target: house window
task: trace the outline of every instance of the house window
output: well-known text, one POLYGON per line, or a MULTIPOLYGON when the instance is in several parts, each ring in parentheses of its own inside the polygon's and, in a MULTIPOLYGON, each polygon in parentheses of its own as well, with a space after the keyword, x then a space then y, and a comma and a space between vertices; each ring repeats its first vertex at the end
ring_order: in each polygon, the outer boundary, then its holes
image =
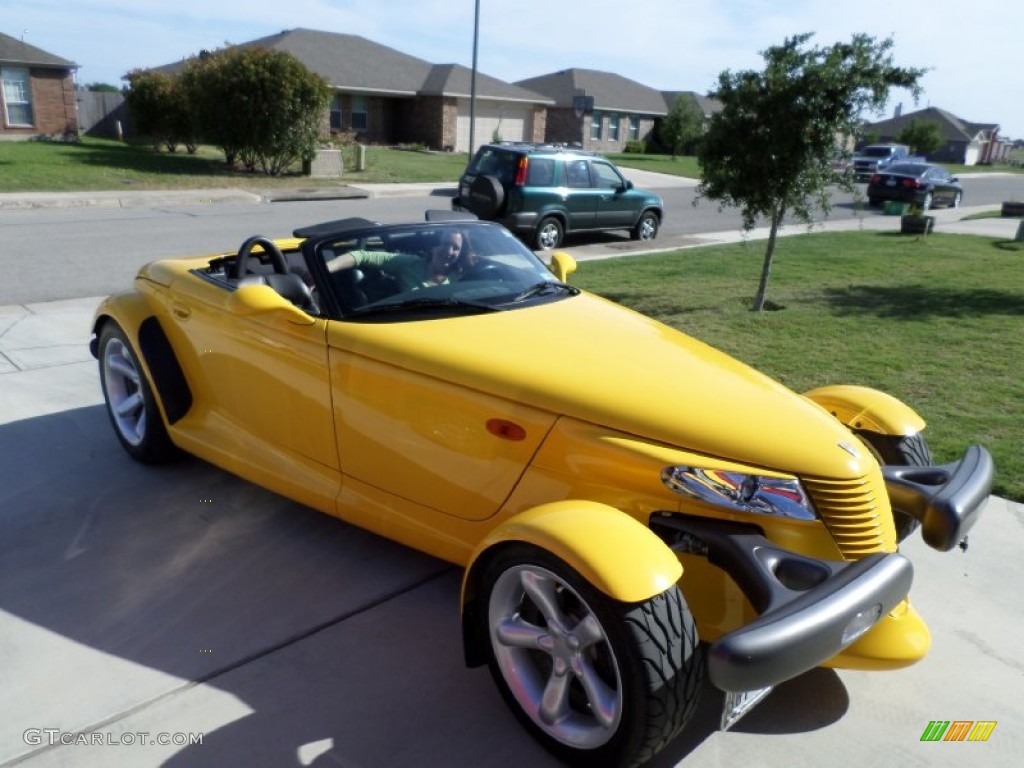
POLYGON ((368 118, 367 101, 365 96, 357 95, 352 96, 352 105, 351 128, 356 131, 365 131, 368 127, 368 118))
POLYGON ((330 109, 330 129, 333 131, 342 131, 342 98, 340 94, 335 94, 332 99, 330 109))
POLYGON ((620 115, 616 113, 609 116, 609 141, 614 142, 619 142, 620 115))
POLYGON ((629 118, 628 139, 632 141, 636 141, 640 139, 640 121, 638 115, 630 115, 629 118))
POLYGON ((591 118, 590 139, 593 140, 601 140, 602 138, 603 113, 598 111, 594 111, 591 118))
POLYGON ((31 126, 33 122, 31 99, 31 87, 28 69, 12 68, 2 68, 3 99, 5 108, 5 121, 8 126, 31 126))

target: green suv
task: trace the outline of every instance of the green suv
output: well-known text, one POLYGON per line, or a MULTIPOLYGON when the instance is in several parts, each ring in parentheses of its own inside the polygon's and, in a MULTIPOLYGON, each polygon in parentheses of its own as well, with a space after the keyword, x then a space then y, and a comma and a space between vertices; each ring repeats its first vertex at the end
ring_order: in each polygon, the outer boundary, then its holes
POLYGON ((521 143, 486 144, 477 151, 460 180, 458 194, 452 205, 454 210, 468 210, 483 219, 498 221, 539 251, 559 247, 565 233, 627 229, 635 240, 655 239, 664 214, 664 205, 661 197, 651 192, 635 188, 610 161, 594 153, 562 146, 521 143))

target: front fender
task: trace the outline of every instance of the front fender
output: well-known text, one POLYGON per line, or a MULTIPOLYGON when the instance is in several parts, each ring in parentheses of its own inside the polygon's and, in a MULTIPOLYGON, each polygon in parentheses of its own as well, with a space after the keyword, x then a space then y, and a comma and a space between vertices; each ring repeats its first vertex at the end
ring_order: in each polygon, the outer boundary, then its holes
POLYGON ((677 557, 665 543, 646 526, 616 508, 595 502, 570 500, 543 504, 512 517, 490 532, 473 553, 463 587, 463 603, 467 598, 469 575, 485 560, 487 551, 503 543, 527 543, 544 549, 568 564, 596 588, 613 599, 630 603, 642 602, 665 591, 682 576, 682 567, 677 557))
POLYGON ((511 544, 531 544, 556 556, 574 569, 594 587, 615 600, 630 603, 641 602, 664 592, 679 580, 683 571, 680 560, 665 543, 647 527, 629 515, 611 506, 590 501, 570 500, 543 504, 516 515, 492 530, 474 551, 465 573, 462 589, 462 623, 467 664, 473 666, 483 663, 478 617, 485 608, 477 605, 479 579, 490 556, 496 549, 511 544))
POLYGON ((821 406, 849 428, 889 435, 909 435, 918 433, 925 428, 925 421, 911 408, 899 400, 881 391, 866 387, 853 385, 831 385, 805 392, 803 396, 821 406))

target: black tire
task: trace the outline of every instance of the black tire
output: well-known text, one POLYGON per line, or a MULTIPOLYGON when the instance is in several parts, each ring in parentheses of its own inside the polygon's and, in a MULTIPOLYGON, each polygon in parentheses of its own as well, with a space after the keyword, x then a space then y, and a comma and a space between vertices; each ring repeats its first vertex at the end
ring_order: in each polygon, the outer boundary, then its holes
POLYGON ((928 211, 933 207, 934 197, 932 192, 928 190, 922 200, 921 207, 924 212, 928 211))
POLYGON ((879 207, 881 204, 881 199, 874 197, 868 197, 868 205, 871 207, 879 207))
POLYGON ((139 362, 139 357, 121 328, 115 322, 107 322, 100 332, 98 349, 100 379, 108 414, 118 440, 129 455, 138 461, 149 464, 163 463, 179 457, 180 453, 170 440, 162 417, 145 374, 139 362))
MULTIPOLYGON (((922 432, 907 436, 888 435, 864 431, 856 433, 871 450, 880 463, 899 466, 930 466, 934 463, 932 453, 922 432)), ((899 509, 893 509, 894 524, 896 529, 897 541, 901 542, 917 530, 920 524, 913 516, 899 509)))
POLYGON ((645 211, 640 217, 636 224, 631 231, 631 238, 635 240, 646 241, 653 240, 657 237, 660 221, 658 215, 651 211, 645 211))
POLYGON ((954 194, 949 207, 954 209, 959 208, 962 201, 962 192, 958 190, 954 192, 954 194))
POLYGON ((505 201, 505 191, 500 179, 491 175, 482 175, 476 177, 470 186, 468 200, 460 200, 461 204, 468 207, 471 212, 483 219, 495 219, 500 213, 505 201))
POLYGON ((486 638, 488 665, 504 700, 528 731, 553 754, 569 764, 587 766, 634 766, 647 761, 684 728, 696 707, 704 672, 704 661, 693 618, 677 585, 640 604, 623 604, 605 596, 562 561, 535 546, 515 545, 500 551, 486 567, 482 582, 481 636, 486 638))
POLYGON ((535 249, 544 251, 551 250, 560 246, 562 242, 564 234, 564 228, 560 220, 552 215, 541 220, 535 232, 534 243, 535 249))

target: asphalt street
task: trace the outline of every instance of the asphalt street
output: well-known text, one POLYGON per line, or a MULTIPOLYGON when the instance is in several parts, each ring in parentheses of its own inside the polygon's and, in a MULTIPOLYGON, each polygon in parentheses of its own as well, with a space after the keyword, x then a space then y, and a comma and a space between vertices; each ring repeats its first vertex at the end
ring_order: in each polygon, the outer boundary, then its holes
MULTIPOLYGON (((486 670, 463 667, 458 610, 460 575, 455 568, 280 498, 195 459, 156 469, 133 463, 118 446, 104 412, 96 364, 87 351, 90 315, 101 297, 0 305, 0 766, 201 766, 490 767, 555 765, 509 714, 486 670)), ((653 763, 656 768, 742 766, 956 766, 1017 767, 1024 752, 1024 672, 1021 558, 1024 506, 992 497, 964 552, 937 553, 916 536, 903 547, 916 566, 912 599, 932 630, 933 647, 923 662, 902 671, 882 673, 816 670, 784 684, 728 733, 716 729, 722 695, 706 689, 692 725, 653 763), (924 742, 921 736, 933 720, 996 722, 986 742, 924 742)), ((996 219, 960 222, 970 210, 938 211, 938 230, 1012 239, 1018 222, 996 219)), ((579 261, 620 254, 600 244, 568 248, 579 261)), ((739 232, 700 234, 699 244, 736 239, 739 232)), ((429 195, 429 188, 389 188, 392 194, 429 195)), ((898 227, 898 217, 872 217, 878 227, 898 227)))

